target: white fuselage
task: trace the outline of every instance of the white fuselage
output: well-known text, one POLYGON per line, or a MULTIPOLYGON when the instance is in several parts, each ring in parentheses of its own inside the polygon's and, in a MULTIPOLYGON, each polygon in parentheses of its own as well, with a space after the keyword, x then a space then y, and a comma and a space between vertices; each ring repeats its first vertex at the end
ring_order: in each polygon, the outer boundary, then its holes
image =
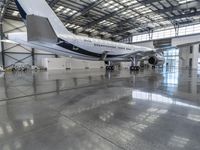
POLYGON ((38 49, 43 50, 54 53, 54 54, 68 56, 66 57, 71 57, 80 59, 91 60, 98 61, 96 60, 113 61, 131 61, 129 56, 132 54, 139 52, 144 52, 153 51, 151 50, 153 49, 144 47, 127 44, 120 43, 109 41, 104 40, 85 37, 81 36, 73 35, 58 35, 58 38, 62 40, 57 42, 59 43, 53 43, 38 41, 28 41, 27 38, 27 33, 23 32, 25 33, 12 33, 8 34, 8 39, 20 44, 32 47, 38 49), (101 58, 103 57, 104 54, 106 58, 101 58), (66 44, 61 44, 64 43, 66 44))

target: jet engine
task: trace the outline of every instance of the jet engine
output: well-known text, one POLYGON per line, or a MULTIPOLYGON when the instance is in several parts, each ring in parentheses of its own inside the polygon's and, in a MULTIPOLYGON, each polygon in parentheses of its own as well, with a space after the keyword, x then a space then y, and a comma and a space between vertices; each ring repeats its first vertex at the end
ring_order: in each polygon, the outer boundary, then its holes
POLYGON ((165 62, 164 56, 162 55, 157 54, 153 56, 150 56, 148 60, 149 64, 153 65, 154 66, 163 65, 165 62))

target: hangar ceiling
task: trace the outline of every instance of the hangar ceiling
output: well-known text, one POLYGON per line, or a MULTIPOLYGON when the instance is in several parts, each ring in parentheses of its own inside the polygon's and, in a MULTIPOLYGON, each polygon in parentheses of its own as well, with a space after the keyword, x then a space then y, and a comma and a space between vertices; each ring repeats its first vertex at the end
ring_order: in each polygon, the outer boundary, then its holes
MULTIPOLYGON (((66 27, 75 33, 82 33, 87 34, 90 36, 99 36, 103 38, 110 38, 113 40, 119 40, 125 38, 129 36, 146 32, 151 32, 154 30, 163 28, 168 27, 172 27, 185 26, 189 24, 193 24, 200 23, 200 4, 199 0, 46 0, 56 13, 61 20, 62 20, 66 27)), ((4 18, 14 19, 17 20, 21 20, 18 12, 15 6, 14 0, 0 0, 5 5, 2 5, 2 13, 4 18)))

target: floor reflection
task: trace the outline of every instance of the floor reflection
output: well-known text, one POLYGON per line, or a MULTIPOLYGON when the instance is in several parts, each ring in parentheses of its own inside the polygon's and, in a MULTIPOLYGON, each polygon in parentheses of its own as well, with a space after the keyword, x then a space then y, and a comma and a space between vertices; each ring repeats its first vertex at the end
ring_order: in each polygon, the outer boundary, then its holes
POLYGON ((142 91, 133 91, 132 94, 133 99, 138 99, 147 101, 151 101, 156 102, 168 104, 172 105, 176 105, 186 107, 198 109, 200 109, 200 107, 198 106, 193 105, 179 101, 177 100, 179 99, 174 99, 170 97, 165 96, 160 94, 155 93, 151 93, 142 91))
POLYGON ((66 148, 71 150, 86 149, 88 150, 101 149, 109 150, 114 149, 146 149, 165 150, 169 149, 174 150, 181 149, 185 150, 190 149, 199 150, 200 130, 199 124, 200 120, 200 100, 198 91, 199 83, 199 77, 195 71, 176 69, 171 69, 165 70, 161 69, 155 70, 146 70, 136 73, 131 73, 127 70, 108 72, 101 70, 81 70, 57 72, 32 72, 12 74, 13 73, 7 73, 0 78, 0 149, 5 150, 14 150, 18 149, 23 150, 36 149, 61 150, 66 148))

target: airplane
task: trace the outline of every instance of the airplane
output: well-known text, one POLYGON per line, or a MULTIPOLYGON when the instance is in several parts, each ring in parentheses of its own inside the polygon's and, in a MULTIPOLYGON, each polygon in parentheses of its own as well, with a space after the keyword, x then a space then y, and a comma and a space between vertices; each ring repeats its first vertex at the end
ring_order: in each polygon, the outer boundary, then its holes
POLYGON ((38 49, 53 53, 57 55, 65 56, 73 58, 94 61, 104 61, 106 64, 106 70, 114 70, 115 63, 124 62, 131 62, 130 69, 132 71, 137 71, 141 68, 137 65, 140 60, 144 59, 148 59, 148 63, 154 67, 158 65, 164 65, 164 60, 163 51, 158 50, 146 47, 138 46, 110 41, 99 39, 92 38, 76 35, 67 30, 67 29, 62 22, 53 11, 45 0, 37 0, 37 2, 34 0, 15 0, 16 5, 25 24, 26 24, 27 32, 13 33, 9 33, 7 37, 9 41, 10 40, 19 44, 38 49))

